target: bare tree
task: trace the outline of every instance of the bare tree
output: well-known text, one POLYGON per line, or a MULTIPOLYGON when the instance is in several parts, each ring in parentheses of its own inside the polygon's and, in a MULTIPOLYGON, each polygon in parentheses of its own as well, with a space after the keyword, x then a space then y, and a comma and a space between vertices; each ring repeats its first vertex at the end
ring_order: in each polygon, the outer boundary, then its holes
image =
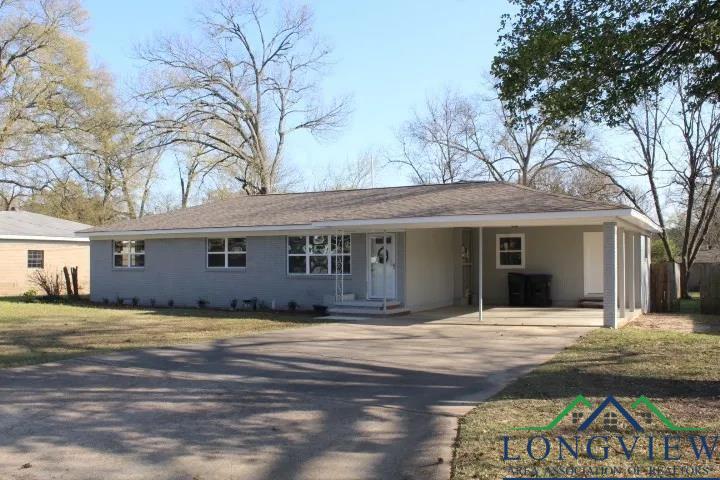
POLYGON ((245 192, 249 194, 267 193, 275 190, 278 184, 288 136, 302 130, 318 134, 336 128, 343 122, 347 102, 339 100, 324 108, 315 101, 319 75, 327 61, 329 50, 312 36, 312 17, 308 8, 289 8, 283 11, 278 21, 272 22, 260 2, 226 0, 217 2, 198 19, 202 36, 192 39, 174 37, 162 38, 139 50, 139 55, 148 65, 152 73, 142 98, 157 106, 159 119, 152 124, 159 132, 172 135, 172 142, 198 145, 211 150, 219 157, 218 167, 230 165, 245 192))
POLYGON ((314 191, 344 190, 351 189, 368 188, 374 186, 374 180, 375 170, 378 162, 376 153, 368 150, 354 159, 339 166, 335 165, 329 165, 324 169, 325 175, 316 180, 310 188, 314 191))
POLYGON ((191 144, 180 148, 174 152, 180 190, 180 204, 181 208, 186 208, 190 203, 192 198, 200 189, 203 185, 207 177, 215 172, 218 165, 223 163, 223 156, 218 154, 213 150, 203 145, 197 144, 191 144))
POLYGON ((680 260, 682 295, 687 296, 687 283, 688 273, 717 215, 720 196, 720 107, 711 99, 693 97, 686 90, 682 79, 663 94, 650 95, 623 122, 622 127, 630 136, 635 146, 634 152, 616 156, 608 156, 605 160, 582 165, 605 175, 633 206, 656 219, 661 230, 660 236, 668 260, 680 260), (674 251, 672 237, 676 230, 681 231, 679 252, 674 251), (681 206, 678 212, 668 208, 668 203, 681 206))
POLYGON ((621 191, 613 185, 610 179, 596 171, 584 168, 546 168, 536 175, 532 186, 540 190, 574 196, 609 203, 619 203, 623 195, 621 191))
POLYGON ((143 117, 143 113, 120 104, 112 93, 112 87, 106 87, 83 112, 84 118, 68 142, 75 153, 62 156, 66 168, 101 195, 104 204, 118 215, 131 218, 142 217, 145 213, 160 161, 164 151, 162 138, 158 137, 144 127, 147 122, 143 117))
POLYGON ((498 100, 478 100, 447 91, 438 100, 426 100, 425 110, 403 125, 398 135, 399 153, 389 156, 389 162, 406 166, 412 173, 412 179, 417 183, 446 183, 481 178, 532 186, 536 185, 536 180, 546 170, 556 171, 568 165, 568 153, 570 149, 581 150, 587 147, 576 133, 564 130, 536 118, 511 118, 509 113, 498 100))
POLYGON ((0 210, 7 211, 13 208, 14 204, 22 195, 21 190, 15 185, 0 185, 0 210))
POLYGON ((438 99, 427 98, 423 112, 414 112, 414 118, 402 125, 397 135, 400 153, 392 154, 388 157, 388 163, 406 166, 411 172, 411 179, 418 184, 441 183, 451 183, 474 178, 477 174, 477 166, 472 160, 472 156, 460 146, 465 145, 468 122, 476 116, 474 105, 467 99, 448 90, 438 99))
POLYGON ((588 148, 577 133, 553 125, 548 121, 536 116, 524 116, 520 118, 514 118, 501 102, 497 101, 495 112, 496 118, 495 124, 496 129, 493 135, 494 154, 489 158, 476 157, 485 164, 495 180, 512 181, 528 186, 539 186, 538 177, 549 170, 562 171, 568 166, 568 152, 572 150, 581 152, 588 148))

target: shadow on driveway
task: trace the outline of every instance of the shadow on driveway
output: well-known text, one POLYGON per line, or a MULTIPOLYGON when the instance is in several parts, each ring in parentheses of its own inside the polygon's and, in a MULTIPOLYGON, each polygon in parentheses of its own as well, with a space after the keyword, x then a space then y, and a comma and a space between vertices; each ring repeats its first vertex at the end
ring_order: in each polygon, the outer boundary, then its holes
POLYGON ((201 345, 137 351, 65 361, 47 365, 4 370, 0 374, 0 477, 23 478, 186 479, 420 479, 447 478, 457 418, 503 385, 547 359, 588 330, 577 328, 492 327, 472 325, 403 324, 399 325, 323 325, 201 345))

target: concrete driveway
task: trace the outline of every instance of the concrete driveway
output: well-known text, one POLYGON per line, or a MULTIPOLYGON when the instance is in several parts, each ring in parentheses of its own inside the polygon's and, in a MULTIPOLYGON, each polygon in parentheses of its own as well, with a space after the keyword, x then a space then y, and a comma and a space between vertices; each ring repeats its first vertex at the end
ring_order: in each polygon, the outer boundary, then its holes
POLYGON ((369 324, 327 324, 193 346, 128 352, 0 371, 0 478, 47 479, 314 479, 447 479, 458 417, 518 376, 547 359, 590 329, 576 328, 479 326, 472 320, 439 311, 369 324))

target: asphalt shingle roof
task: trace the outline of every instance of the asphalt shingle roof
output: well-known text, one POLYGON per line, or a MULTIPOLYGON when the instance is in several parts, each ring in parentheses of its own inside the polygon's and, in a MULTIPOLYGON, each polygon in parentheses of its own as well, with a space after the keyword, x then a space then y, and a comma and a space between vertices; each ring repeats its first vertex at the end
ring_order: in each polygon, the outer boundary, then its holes
POLYGON ((35 237, 39 236, 52 237, 77 237, 76 232, 90 228, 92 226, 85 224, 76 222, 24 211, 0 211, 0 236, 6 235, 10 236, 27 237, 35 237))
POLYGON ((548 193, 513 184, 493 182, 475 182, 438 185, 430 185, 268 195, 258 196, 241 196, 217 202, 93 228, 88 232, 107 232, 244 227, 308 225, 314 222, 385 219, 441 216, 607 210, 627 207, 617 204, 609 204, 563 195, 548 193))

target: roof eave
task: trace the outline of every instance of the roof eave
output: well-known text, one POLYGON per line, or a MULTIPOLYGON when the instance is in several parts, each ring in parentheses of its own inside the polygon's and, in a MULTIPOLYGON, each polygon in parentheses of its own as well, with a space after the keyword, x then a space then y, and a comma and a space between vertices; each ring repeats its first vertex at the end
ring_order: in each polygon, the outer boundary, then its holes
POLYGON ((647 232, 658 232, 658 228, 648 217, 630 208, 620 208, 601 210, 548 212, 501 214, 469 215, 444 215, 416 217, 380 218, 376 219, 319 221, 308 224, 247 226, 165 229, 87 231, 83 232, 93 239, 104 239, 141 237, 145 238, 152 237, 164 238, 179 237, 192 237, 238 233, 253 235, 274 234, 279 235, 286 233, 323 230, 330 231, 342 229, 358 231, 369 231, 377 229, 396 229, 498 226, 539 226, 597 224, 621 220, 639 230, 647 232))
POLYGON ((0 235, 0 240, 17 241, 38 241, 61 242, 89 242, 90 238, 87 236, 79 236, 75 237, 63 236, 52 236, 30 235, 0 235))

